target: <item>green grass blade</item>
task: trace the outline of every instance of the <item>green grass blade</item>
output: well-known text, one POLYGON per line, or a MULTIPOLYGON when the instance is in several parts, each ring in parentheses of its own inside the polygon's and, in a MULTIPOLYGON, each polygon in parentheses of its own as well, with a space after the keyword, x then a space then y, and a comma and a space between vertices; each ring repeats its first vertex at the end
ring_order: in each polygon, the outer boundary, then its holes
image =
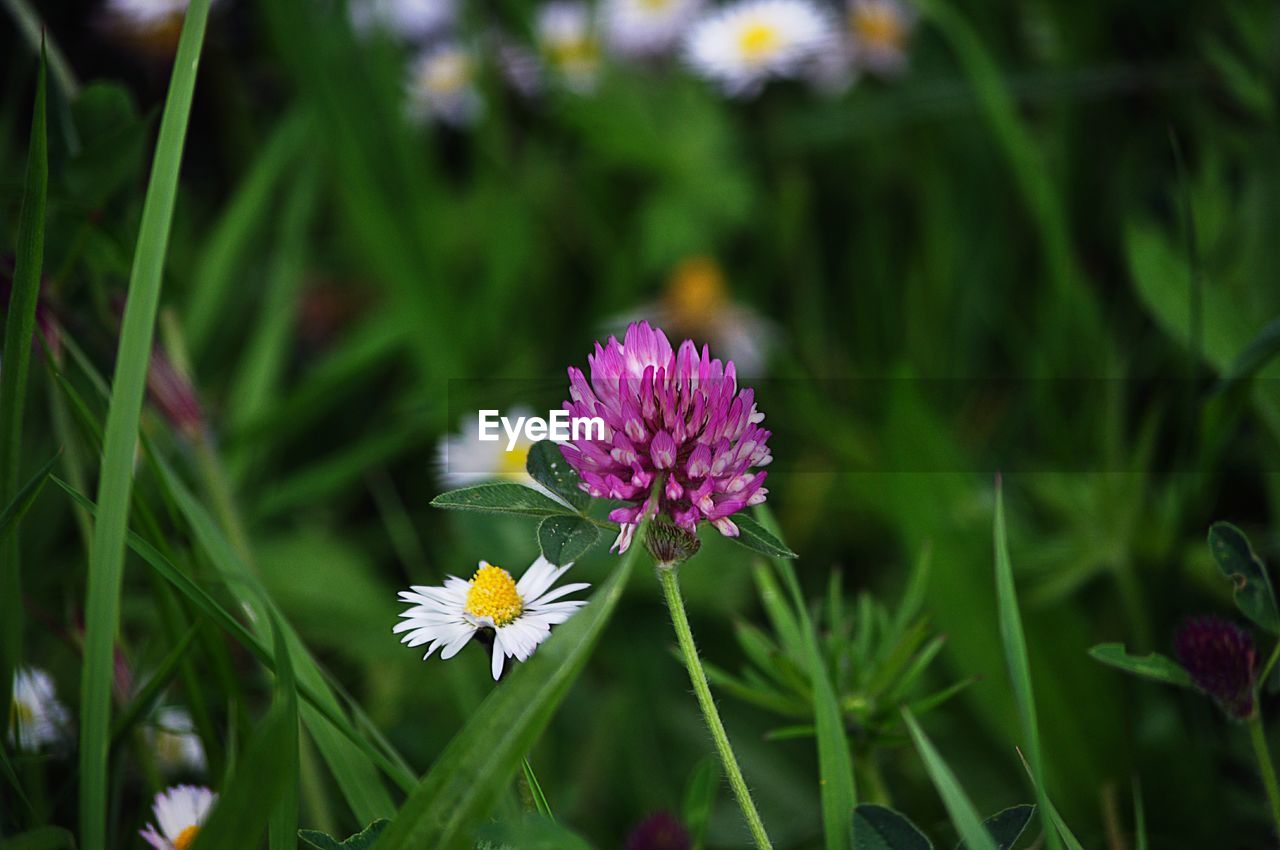
POLYGON ((60 456, 55 455, 19 490, 12 500, 0 513, 0 543, 3 543, 35 501, 42 490, 60 456))
MULTIPOLYGON (((1051 812, 1044 784, 1039 731, 1027 649, 1017 597, 1008 545, 1003 496, 1002 482, 997 478, 994 529, 997 601, 1001 636, 1009 674, 1036 790, 1039 813, 1051 812)), ((1045 828, 1048 848, 1060 848, 1061 844, 1055 831, 1045 828)))
MULTIPOLYGON (((0 505, 9 505, 19 494, 22 419, 43 261, 48 172, 45 64, 42 60, 38 73, 27 164, 18 228, 18 240, 13 283, 7 310, 0 382, 0 505)), ((0 542, 0 651, 0 718, 9 718, 13 674, 20 662, 23 631, 22 586, 17 533, 0 542)))
MULTIPOLYGON (((820 646, 819 639, 801 591, 794 569, 789 560, 779 557, 771 559, 789 589, 813 688, 814 712, 820 775, 820 795, 826 847, 830 850, 844 850, 851 845, 853 826, 853 813, 858 801, 852 761, 842 712, 820 646)), ((773 533, 777 532, 776 524, 766 507, 757 508, 763 527, 773 533)))
POLYGON ((1045 828, 1045 834, 1050 835, 1056 833, 1068 850, 1084 850, 1083 846, 1073 833, 1054 805, 1038 784, 1030 766, 1023 754, 1019 750, 1019 756, 1029 777, 1036 786, 1038 798, 1044 801, 1049 821, 1054 829, 1045 828))
POLYGON ((285 717, 281 748, 282 768, 288 778, 269 820, 269 850, 296 850, 298 842, 299 792, 301 770, 299 744, 299 704, 296 678, 285 643, 285 628, 278 618, 273 618, 274 656, 277 661, 276 701, 285 717))
POLYGON ((161 693, 177 672, 179 665, 190 645, 200 630, 198 624, 190 628, 161 662, 146 683, 115 722, 112 734, 112 746, 117 745, 126 734, 144 717, 151 712, 161 693))
MULTIPOLYGON (((215 623, 243 646, 271 671, 275 669, 274 657, 269 649, 206 591, 165 558, 161 552, 136 533, 129 532, 128 546, 151 568, 215 623)), ((389 758, 384 754, 380 754, 365 740, 348 720, 325 699, 306 683, 300 682, 298 686, 299 693, 307 703, 303 710, 314 710, 315 718, 322 719, 356 747, 363 749, 365 756, 402 785, 414 786, 412 776, 405 777, 407 769, 397 757, 389 758)), ((78 505, 93 516, 98 512, 92 501, 55 476, 52 480, 66 491, 78 505)), ((315 734, 315 729, 308 718, 308 728, 315 734)))
POLYGON ((904 708, 902 713, 908 729, 932 782, 937 790, 960 837, 970 850, 998 850, 990 834, 983 824, 983 820, 948 765, 934 747, 909 710, 904 708))
POLYGON ((556 820, 544 792, 528 759, 524 758, 522 762, 523 775, 537 813, 554 823, 556 820))
POLYGON ((443 752, 379 840, 378 850, 405 850, 428 847, 438 850, 470 849, 474 831, 490 811, 519 767, 520 760, 533 744, 573 684, 614 611, 642 547, 633 545, 611 576, 593 595, 590 603, 557 630, 526 662, 517 666, 500 687, 493 690, 443 752))
POLYGON ((266 230, 268 217, 272 210, 271 198, 290 164, 295 161, 305 142, 306 120, 300 112, 284 117, 264 146, 256 161, 237 189, 229 204, 204 244, 193 279, 189 302, 183 314, 183 329, 189 348, 198 357, 207 347, 214 330, 225 318, 226 301, 239 279, 237 273, 247 257, 254 238, 266 230))
POLYGON ((45 826, 6 839, 3 845, 6 850, 75 850, 76 845, 72 833, 64 828, 53 826, 45 826))
POLYGON ((69 102, 75 100, 80 90, 80 84, 60 48, 49 36, 47 28, 37 12, 27 0, 4 0, 5 5, 34 53, 44 53, 55 80, 65 99, 69 102))
MULTIPOLYGON (((294 630, 280 617, 287 639, 287 644, 299 683, 317 696, 321 705, 302 707, 303 719, 357 818, 366 823, 392 814, 395 808, 374 767, 374 762, 318 709, 340 717, 342 710, 320 667, 310 655, 294 630)), ((194 534, 195 538, 240 604, 255 612, 256 623, 265 624, 271 616, 279 616, 254 572, 237 552, 207 511, 160 457, 152 455, 156 470, 194 534)), ((406 768, 392 764, 389 774, 405 789, 413 786, 414 777, 406 768)))
MULTIPOLYGON (((196 836, 193 850, 241 850, 258 845, 269 822, 275 827, 283 800, 292 797, 296 807, 296 797, 288 792, 297 782, 297 743, 298 737, 296 693, 283 626, 273 618, 271 624, 273 636, 273 654, 278 660, 276 697, 271 708, 238 761, 230 781, 226 784, 208 821, 196 836)), ((289 836, 297 847, 296 811, 293 816, 294 831, 289 836)), ((285 846, 272 837, 272 850, 285 846)))
POLYGON ((121 590, 135 449, 170 228, 176 197, 179 172, 210 0, 193 0, 185 15, 144 204, 126 302, 106 424, 98 498, 99 513, 90 550, 82 682, 80 738, 80 839, 83 850, 106 850, 106 827, 113 648, 119 624, 121 590))

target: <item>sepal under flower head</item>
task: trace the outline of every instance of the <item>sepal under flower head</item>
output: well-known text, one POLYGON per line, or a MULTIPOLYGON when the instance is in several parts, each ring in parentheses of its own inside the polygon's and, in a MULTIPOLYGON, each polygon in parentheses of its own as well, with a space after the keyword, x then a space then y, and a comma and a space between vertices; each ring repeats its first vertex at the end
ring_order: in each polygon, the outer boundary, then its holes
POLYGON ((739 531, 731 516, 741 509, 766 501, 764 467, 773 460, 767 444, 770 432, 760 427, 765 415, 757 410, 752 389, 738 389, 734 364, 712 359, 706 345, 700 350, 688 339, 674 352, 664 333, 645 322, 630 324, 622 342, 613 336, 589 358, 590 380, 578 367, 569 368, 570 400, 563 405, 572 419, 599 417, 606 424, 603 439, 583 438, 561 445, 562 454, 582 479, 581 488, 592 496, 630 503, 609 513, 610 519, 622 525, 614 549, 625 552, 641 519, 662 516, 691 533, 705 519, 726 536, 736 537, 739 531))
POLYGON ((656 520, 647 527, 644 541, 646 548, 658 564, 664 566, 673 566, 684 562, 697 553, 702 543, 694 533, 663 520, 656 520))
POLYGON ((1257 678, 1257 653, 1251 636, 1237 625, 1221 618, 1206 616, 1189 620, 1178 632, 1175 639, 1175 649, 1178 660, 1187 671, 1198 688, 1215 699, 1229 716, 1243 721, 1254 712, 1254 690, 1257 678))

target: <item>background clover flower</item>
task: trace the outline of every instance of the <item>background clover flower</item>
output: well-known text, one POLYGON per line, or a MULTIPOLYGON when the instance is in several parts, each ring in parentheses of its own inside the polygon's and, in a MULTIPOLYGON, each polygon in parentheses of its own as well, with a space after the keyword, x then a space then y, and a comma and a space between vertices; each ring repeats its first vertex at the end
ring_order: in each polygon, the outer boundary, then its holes
POLYGON ((1237 719, 1247 719, 1254 711, 1254 690, 1257 674, 1257 653, 1252 639, 1248 633, 1234 623, 1217 617, 1207 616, 1190 620, 1175 636, 1175 649, 1178 660, 1190 675, 1197 687, 1216 700, 1229 715, 1237 719))
POLYGON ((691 533, 703 519, 710 522, 726 537, 739 534, 731 516, 743 508, 766 501, 765 472, 759 470, 773 460, 767 442, 770 432, 759 426, 765 416, 757 410, 752 389, 738 389, 734 364, 711 358, 709 351, 686 339, 675 352, 664 333, 643 321, 628 326, 623 343, 612 337, 588 357, 590 380, 578 367, 569 368, 570 400, 563 405, 572 417, 601 417, 606 425, 605 440, 582 439, 564 444, 560 450, 582 479, 582 488, 592 496, 632 503, 610 512, 610 519, 623 525, 614 549, 625 552, 640 520, 661 514, 691 533))

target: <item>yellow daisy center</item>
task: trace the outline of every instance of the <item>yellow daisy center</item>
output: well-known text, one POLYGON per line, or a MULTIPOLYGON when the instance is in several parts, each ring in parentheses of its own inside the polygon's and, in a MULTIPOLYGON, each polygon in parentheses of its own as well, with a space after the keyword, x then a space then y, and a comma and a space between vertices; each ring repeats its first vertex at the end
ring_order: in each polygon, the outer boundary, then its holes
POLYGON ((491 565, 486 565, 477 570, 471 582, 466 601, 466 612, 477 618, 488 617, 499 627, 507 625, 519 617, 524 609, 523 602, 512 576, 504 569, 491 565))
POLYGON ((517 475, 525 472, 530 448, 529 444, 519 443, 511 450, 502 452, 499 463, 499 473, 503 475, 517 475))
POLYGON ((24 702, 15 700, 11 702, 10 719, 10 727, 24 727, 30 725, 35 719, 35 714, 33 708, 24 702))
POLYGON ((651 11, 660 11, 665 9, 669 4, 670 0, 641 0, 641 5, 645 8, 651 11))
POLYGON ((851 26, 858 38, 865 43, 880 47, 895 48, 901 46, 905 39, 905 29, 899 16, 894 10, 887 8, 863 8, 853 12, 851 16, 851 26))
POLYGON ((765 22, 754 22, 744 27, 739 34, 739 48, 744 56, 749 60, 760 60, 776 49, 781 41, 776 28, 765 22))
POLYGON ((727 300, 727 292, 723 273, 717 263, 709 257, 695 257, 683 261, 674 269, 668 282, 666 301, 675 325, 685 328, 702 328, 712 319, 727 300))
POLYGON ((175 850, 187 850, 193 843, 199 831, 199 826, 193 825, 184 829, 173 841, 175 850))
POLYGON ((448 56, 439 58, 428 67, 423 76, 423 85, 431 93, 445 95, 461 90, 470 82, 471 70, 468 60, 461 56, 448 56))
POLYGON ((549 50, 553 64, 562 68, 578 65, 585 65, 594 64, 599 58, 599 48, 595 40, 587 35, 578 38, 562 40, 551 45, 549 50))

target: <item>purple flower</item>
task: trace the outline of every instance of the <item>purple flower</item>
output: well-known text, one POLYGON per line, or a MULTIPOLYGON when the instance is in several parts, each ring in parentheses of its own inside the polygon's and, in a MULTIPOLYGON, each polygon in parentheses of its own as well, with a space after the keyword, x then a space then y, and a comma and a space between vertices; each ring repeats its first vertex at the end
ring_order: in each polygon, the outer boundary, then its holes
POLYGON ((625 846, 626 850, 689 850, 691 843, 690 837, 680 822, 672 815, 664 811, 660 811, 648 816, 635 827, 628 836, 625 846))
POLYGON ((1257 655, 1253 641, 1249 634, 1233 623, 1217 617, 1206 616, 1189 620, 1176 635, 1175 648, 1178 659, 1197 687, 1215 699, 1228 714, 1238 719, 1247 719, 1254 711, 1254 689, 1257 673, 1257 655))
POLYGON ((691 533, 702 519, 709 521, 726 537, 739 535, 731 516, 745 507, 766 501, 765 472, 759 470, 773 460, 767 442, 770 432, 758 426, 765 416, 756 409, 752 389, 738 389, 734 364, 711 358, 705 345, 701 351, 688 339, 674 352, 664 333, 643 322, 630 324, 621 343, 614 336, 588 356, 590 380, 576 367, 569 368, 570 400, 563 405, 572 420, 599 416, 605 423, 604 439, 577 439, 561 446, 562 454, 580 476, 582 489, 592 496, 630 503, 608 515, 622 527, 613 549, 625 552, 641 519, 662 515, 691 533))

